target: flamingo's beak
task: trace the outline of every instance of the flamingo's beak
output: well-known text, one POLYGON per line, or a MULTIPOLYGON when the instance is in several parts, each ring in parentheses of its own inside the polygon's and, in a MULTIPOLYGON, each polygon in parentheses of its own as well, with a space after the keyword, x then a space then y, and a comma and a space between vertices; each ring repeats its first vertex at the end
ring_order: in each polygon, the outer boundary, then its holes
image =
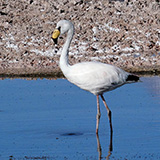
POLYGON ((52 38, 55 44, 57 44, 59 35, 60 35, 60 31, 57 29, 55 29, 52 35, 52 38))

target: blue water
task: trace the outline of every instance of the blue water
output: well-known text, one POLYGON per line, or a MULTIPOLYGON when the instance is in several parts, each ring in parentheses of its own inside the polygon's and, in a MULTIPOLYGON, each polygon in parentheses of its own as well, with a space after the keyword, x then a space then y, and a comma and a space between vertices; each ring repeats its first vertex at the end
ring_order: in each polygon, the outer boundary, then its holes
MULTIPOLYGON (((62 160, 73 159, 86 160, 105 159, 108 154, 110 139, 109 124, 106 110, 102 102, 100 103, 101 109, 101 115, 99 136, 102 152, 101 158, 99 158, 99 153, 97 149, 97 140, 95 132, 96 120, 96 97, 90 93, 82 90, 70 83, 65 79, 50 80, 46 79, 29 80, 17 79, 6 79, 0 81, 0 159, 4 160, 11 159, 51 159, 62 160)), ((141 78, 143 82, 126 85, 115 90, 104 94, 108 105, 112 111, 113 131, 113 151, 112 151, 109 159, 160 159, 160 77, 148 77, 144 78, 141 78)))

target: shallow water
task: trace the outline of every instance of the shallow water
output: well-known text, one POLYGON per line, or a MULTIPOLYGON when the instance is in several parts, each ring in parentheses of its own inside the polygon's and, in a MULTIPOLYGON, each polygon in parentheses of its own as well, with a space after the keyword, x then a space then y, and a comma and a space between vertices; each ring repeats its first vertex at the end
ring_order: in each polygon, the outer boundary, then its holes
POLYGON ((113 128, 113 138, 112 142, 113 146, 113 151, 109 154, 110 137, 109 124, 106 110, 101 101, 101 118, 100 123, 99 138, 95 135, 96 115, 96 97, 88 92, 82 90, 68 82, 66 79, 51 80, 43 79, 34 80, 10 79, 0 80, 0 159, 4 160, 9 159, 42 159, 69 160, 67 159, 82 160, 115 159, 144 159, 148 160, 153 159, 160 159, 160 77, 149 77, 140 79, 144 82, 125 85, 113 91, 104 94, 107 102, 112 112, 113 128))

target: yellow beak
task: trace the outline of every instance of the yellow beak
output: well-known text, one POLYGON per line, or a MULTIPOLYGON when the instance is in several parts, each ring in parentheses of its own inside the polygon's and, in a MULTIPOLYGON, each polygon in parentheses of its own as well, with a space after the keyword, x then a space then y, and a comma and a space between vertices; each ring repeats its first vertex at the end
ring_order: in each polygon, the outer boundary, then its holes
POLYGON ((59 37, 60 33, 61 32, 57 29, 55 29, 52 35, 53 40, 54 39, 57 39, 59 37))

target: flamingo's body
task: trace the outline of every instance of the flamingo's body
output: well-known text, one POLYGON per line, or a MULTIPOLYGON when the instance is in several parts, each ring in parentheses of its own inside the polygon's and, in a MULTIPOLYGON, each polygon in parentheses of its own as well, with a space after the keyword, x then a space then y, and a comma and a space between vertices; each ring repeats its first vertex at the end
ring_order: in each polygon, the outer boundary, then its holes
POLYGON ((97 62, 86 62, 78 63, 74 65, 70 65, 68 62, 68 51, 74 32, 74 28, 73 24, 69 21, 65 20, 60 20, 57 24, 55 31, 53 33, 52 37, 55 42, 57 42, 57 39, 60 34, 65 34, 63 33, 68 32, 66 41, 63 47, 60 59, 60 67, 63 73, 68 80, 79 87, 92 93, 96 95, 97 97, 97 122, 96 133, 98 133, 99 121, 100 117, 99 96, 100 95, 103 101, 106 108, 107 108, 110 124, 111 130, 112 132, 111 113, 111 112, 108 107, 103 96, 104 92, 112 90, 127 83, 135 82, 139 80, 139 77, 138 77, 127 72, 115 66, 108 64, 97 62))
POLYGON ((66 74, 64 73, 67 79, 71 82, 79 87, 92 93, 96 95, 104 94, 102 93, 108 91, 109 91, 114 89, 126 83, 126 80, 129 74, 119 68, 111 65, 98 62, 82 62, 84 63, 79 63, 74 65, 70 67, 70 71, 66 74))

